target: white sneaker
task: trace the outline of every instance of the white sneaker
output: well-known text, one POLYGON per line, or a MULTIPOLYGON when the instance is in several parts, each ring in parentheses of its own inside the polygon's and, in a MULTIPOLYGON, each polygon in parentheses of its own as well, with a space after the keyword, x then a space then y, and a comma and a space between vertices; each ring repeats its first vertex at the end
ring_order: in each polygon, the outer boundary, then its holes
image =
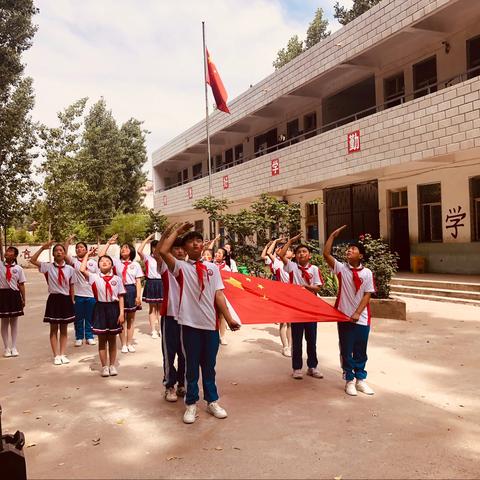
POLYGON ((353 381, 347 381, 345 387, 345 391, 348 395, 353 396, 357 396, 357 390, 355 386, 355 382, 353 381))
POLYGON ((60 357, 62 365, 63 364, 69 364, 70 362, 70 361, 67 357, 66 355, 61 355, 60 357))
POLYGON ((292 375, 293 378, 296 379, 303 379, 303 375, 302 370, 293 370, 292 375))
POLYGON ((282 355, 286 357, 290 357, 292 356, 291 353, 291 347, 283 347, 282 351, 282 355))
POLYGON ((118 374, 118 372, 115 366, 111 365, 110 367, 109 365, 109 375, 112 376, 117 376, 118 374))
POLYGON ((136 350, 134 346, 130 344, 131 345, 127 345, 128 352, 130 353, 134 353, 136 350))
POLYGON ((76 347, 81 347, 83 343, 83 341, 79 339, 77 340, 75 340, 74 345, 76 347))
POLYGON ((207 408, 207 412, 219 419, 222 419, 227 418, 227 412, 215 401, 216 402, 212 402, 208 403, 207 408))
POLYGON ((178 399, 178 397, 175 391, 175 389, 174 387, 170 387, 165 390, 165 400, 169 402, 176 402, 178 399))
POLYGON ((19 354, 18 350, 14 347, 12 347, 11 352, 11 356, 13 357, 17 357, 19 354))
POLYGON ((323 379, 324 377, 323 373, 318 370, 318 368, 308 368, 307 373, 307 375, 314 377, 314 378, 323 379))
POLYGON ((3 357, 6 357, 7 358, 12 356, 11 351, 9 348, 5 348, 4 350, 3 357))
POLYGON ((186 408, 183 418, 183 422, 187 424, 191 424, 195 422, 197 410, 197 408, 196 404, 192 404, 194 405, 187 405, 186 408))
POLYGON ((59 356, 55 356, 53 361, 54 365, 61 365, 62 363, 61 357, 59 356))
POLYGON ((152 339, 158 339, 159 337, 158 332, 154 330, 151 334, 152 339))
POLYGON ((226 339, 224 338, 226 337, 220 337, 220 344, 223 345, 228 345, 228 343, 226 339))
POLYGON ((374 391, 364 380, 357 380, 356 385, 356 390, 363 393, 367 395, 374 395, 375 392, 374 391))
POLYGON ((101 375, 103 377, 109 377, 110 375, 109 368, 108 366, 104 366, 103 368, 102 366, 101 375))
POLYGON ((88 345, 95 345, 97 344, 96 340, 92 338, 93 339, 87 339, 87 341, 86 341, 88 345))
POLYGON ((121 349, 121 353, 128 353, 129 351, 126 345, 123 345, 121 349))

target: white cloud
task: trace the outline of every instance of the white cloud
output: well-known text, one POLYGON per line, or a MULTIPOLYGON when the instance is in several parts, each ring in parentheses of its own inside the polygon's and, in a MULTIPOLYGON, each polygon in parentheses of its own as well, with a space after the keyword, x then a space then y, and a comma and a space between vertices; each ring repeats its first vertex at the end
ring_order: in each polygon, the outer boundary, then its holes
MULTIPOLYGON (((55 124, 57 112, 81 97, 88 96, 91 103, 103 95, 115 116, 121 123, 132 116, 145 121, 145 127, 152 132, 147 140, 149 153, 202 118, 204 111, 203 70, 201 21, 206 20, 208 46, 231 99, 262 79, 273 71, 272 63, 278 51, 294 33, 304 38, 307 24, 289 15, 288 6, 278 0, 188 0, 173 2, 162 0, 62 0, 35 0, 41 12, 35 19, 39 27, 33 46, 25 55, 27 66, 26 73, 34 78, 36 96, 35 119, 48 124, 55 124)), ((312 14, 318 5, 331 13, 333 0, 312 2, 312 14)), ((331 28, 337 30, 338 24, 331 22, 331 28)))

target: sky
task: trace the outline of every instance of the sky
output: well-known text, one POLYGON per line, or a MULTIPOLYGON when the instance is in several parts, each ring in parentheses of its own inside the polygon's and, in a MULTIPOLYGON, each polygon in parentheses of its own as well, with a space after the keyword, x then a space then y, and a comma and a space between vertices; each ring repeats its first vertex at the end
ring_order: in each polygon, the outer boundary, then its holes
MULTIPOLYGON (((120 124, 132 117, 144 121, 144 127, 151 133, 147 136, 148 164, 146 168, 150 170, 151 155, 153 151, 203 118, 205 113, 201 22, 206 21, 207 45, 231 100, 274 71, 272 64, 278 50, 286 45, 291 36, 297 34, 302 40, 317 8, 323 8, 332 32, 341 27, 333 18, 333 0, 183 0, 174 2, 166 0, 33 0, 41 12, 33 18, 38 27, 32 48, 25 53, 26 74, 33 77, 36 97, 33 119, 51 126, 57 125, 57 113, 80 98, 89 97, 87 109, 102 96, 120 124)), ((341 5, 351 6, 353 0, 341 0, 341 5)))

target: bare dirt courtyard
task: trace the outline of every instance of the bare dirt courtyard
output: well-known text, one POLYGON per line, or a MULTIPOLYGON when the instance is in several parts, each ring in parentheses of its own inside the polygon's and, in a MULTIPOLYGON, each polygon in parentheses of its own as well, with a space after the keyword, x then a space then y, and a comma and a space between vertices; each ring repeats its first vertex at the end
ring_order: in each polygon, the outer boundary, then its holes
POLYGON ((27 314, 20 318, 19 358, 0 358, 0 401, 3 408, 4 434, 20 430, 26 434, 26 455, 29 478, 429 478, 478 478, 480 474, 480 407, 478 369, 480 346, 480 307, 408 299, 408 322, 374 319, 369 345, 369 382, 376 392, 374 396, 348 397, 344 392, 339 363, 335 324, 319 324, 317 345, 323 380, 306 377, 300 381, 291 379, 290 360, 281 356, 277 325, 244 326, 240 332, 228 332, 229 345, 221 347, 217 365, 217 377, 221 404, 228 410, 229 418, 220 421, 207 414, 202 403, 196 424, 186 425, 182 423, 183 402, 167 403, 163 398, 161 344, 150 337, 146 309, 139 313, 137 319, 137 353, 119 354, 119 377, 100 378, 97 346, 73 347, 73 325, 69 333, 69 365, 53 366, 48 339, 48 326, 42 323, 46 292, 44 277, 31 269, 27 273, 27 314))

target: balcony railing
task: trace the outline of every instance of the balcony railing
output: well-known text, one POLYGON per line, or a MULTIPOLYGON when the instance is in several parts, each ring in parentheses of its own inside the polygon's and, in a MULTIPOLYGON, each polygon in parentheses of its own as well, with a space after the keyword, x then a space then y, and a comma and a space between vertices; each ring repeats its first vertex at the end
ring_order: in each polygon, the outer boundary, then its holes
MULTIPOLYGON (((390 97, 385 103, 373 106, 337 120, 308 131, 301 131, 295 136, 284 140, 280 140, 274 145, 254 152, 253 155, 243 157, 222 165, 218 168, 212 168, 212 174, 249 161, 269 153, 280 150, 315 136, 382 111, 387 109, 436 92, 441 89, 449 87, 480 75, 480 65, 442 81, 438 81, 434 83, 426 82, 427 84, 406 95, 402 93, 397 96, 390 97)), ((197 174, 194 179, 189 179, 165 186, 164 188, 157 189, 155 193, 159 193, 191 182, 208 176, 208 172, 202 172, 202 174, 197 174)))

